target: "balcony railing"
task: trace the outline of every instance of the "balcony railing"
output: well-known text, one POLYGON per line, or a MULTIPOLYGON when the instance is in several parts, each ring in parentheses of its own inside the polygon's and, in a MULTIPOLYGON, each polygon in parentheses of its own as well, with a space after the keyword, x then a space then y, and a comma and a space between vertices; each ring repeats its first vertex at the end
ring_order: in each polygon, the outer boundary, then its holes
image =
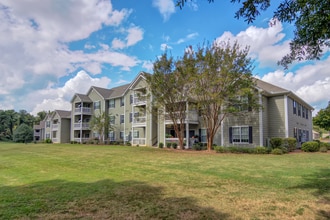
MULTIPOLYGON (((199 122, 198 117, 199 119, 198 112, 195 110, 190 110, 192 111, 188 111, 188 116, 185 112, 183 116, 184 118, 184 123, 195 123, 197 124, 199 122)), ((165 113, 165 123, 168 124, 173 124, 173 123, 170 117, 169 113, 165 113)), ((180 114, 178 113, 173 113, 176 114, 180 114)))
POLYGON ((147 96, 145 95, 141 96, 134 96, 133 99, 133 104, 136 105, 144 105, 146 104, 147 96))
POLYGON ((135 146, 137 145, 142 146, 146 146, 146 138, 133 138, 132 141, 132 145, 135 146))
POLYGON ((82 114, 80 113, 90 115, 92 114, 92 109, 88 107, 77 107, 79 108, 75 108, 74 111, 75 114, 82 114))
POLYGON ((146 124, 146 116, 141 116, 137 117, 134 117, 133 119, 133 123, 132 125, 136 127, 137 126, 145 126, 146 124))
POLYGON ((58 130, 59 125, 57 124, 52 124, 52 129, 54 130, 58 130))
POLYGON ((89 123, 85 122, 77 122, 79 123, 74 123, 74 129, 77 130, 83 129, 84 130, 89 130, 89 123))
POLYGON ((58 143, 59 141, 59 139, 57 138, 52 138, 52 142, 54 143, 58 143))
POLYGON ((75 137, 74 140, 75 141, 80 143, 81 141, 81 143, 86 142, 90 139, 88 138, 79 138, 75 137))

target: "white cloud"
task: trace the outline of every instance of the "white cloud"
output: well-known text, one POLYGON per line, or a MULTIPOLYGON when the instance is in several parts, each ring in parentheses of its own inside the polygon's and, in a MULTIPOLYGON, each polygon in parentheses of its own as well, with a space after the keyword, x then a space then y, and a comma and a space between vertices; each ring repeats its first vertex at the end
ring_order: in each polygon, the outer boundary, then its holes
POLYGON ((264 75, 261 79, 281 87, 292 91, 307 102, 313 106, 317 108, 324 108, 327 104, 330 99, 329 97, 330 85, 329 67, 330 63, 330 55, 325 59, 320 61, 316 61, 311 64, 302 66, 293 72, 286 73, 281 70, 274 71, 264 75))
POLYGON ((139 27, 134 26, 122 32, 127 32, 127 37, 126 35, 125 41, 117 38, 114 38, 112 42, 112 48, 115 49, 123 49, 123 48, 135 45, 135 44, 143 39, 143 34, 144 34, 143 30, 139 27))
POLYGON ((161 43, 160 49, 163 51, 167 50, 172 49, 172 47, 165 43, 163 43, 162 45, 161 43))
POLYGON ((177 41, 177 44, 180 44, 195 38, 199 35, 198 34, 197 32, 193 33, 192 33, 183 38, 182 38, 177 41))
POLYGON ((173 1, 174 0, 153 0, 153 6, 157 8, 163 17, 164 21, 167 21, 170 17, 175 11, 175 5, 173 1))
MULTIPOLYGON (((9 0, 3 0, 0 4, 0 29, 2 34, 0 34, 0 69, 2 80, 0 80, 0 95, 6 95, 7 103, 1 105, 11 106, 9 100, 17 90, 26 91, 22 96, 32 89, 31 85, 41 87, 35 83, 40 78, 51 77, 52 82, 82 67, 91 73, 96 74, 100 74, 103 64, 108 64, 112 66, 121 68, 123 70, 129 70, 140 62, 135 58, 122 53, 111 51, 108 45, 99 43, 100 49, 91 51, 88 54, 81 50, 71 50, 69 44, 73 41, 77 41, 85 39, 103 27, 108 26, 117 27, 132 12, 124 9, 119 11, 113 10, 111 2, 103 0, 73 1, 55 1, 51 0, 18 2, 9 0)), ((137 38, 130 37, 130 44, 136 43, 142 36, 137 34, 137 38)), ((96 49, 95 45, 86 43, 84 48, 89 49, 96 49)))
POLYGON ((93 78, 88 75, 85 71, 79 71, 74 77, 70 79, 65 83, 63 87, 53 88, 50 84, 47 88, 36 91, 30 94, 28 94, 27 99, 23 101, 22 105, 28 107, 26 108, 33 109, 31 113, 35 115, 39 112, 44 110, 46 111, 50 110, 51 111, 58 109, 65 110, 70 110, 71 106, 70 102, 75 93, 85 94, 91 86, 96 86, 106 88, 108 87, 111 81, 108 77, 97 78, 93 78))
POLYGON ((153 70, 153 62, 149 61, 144 61, 142 67, 146 69, 148 72, 152 72, 153 70))
POLYGON ((268 66, 277 67, 277 61, 281 59, 285 55, 289 53, 289 41, 283 41, 285 36, 281 22, 277 21, 275 25, 270 26, 267 28, 260 28, 253 26, 248 27, 245 31, 241 31, 235 36, 229 32, 224 32, 221 36, 216 39, 217 42, 225 41, 236 41, 243 47, 248 46, 250 47, 249 54, 253 59, 257 59, 260 63, 259 67, 263 67, 268 66))

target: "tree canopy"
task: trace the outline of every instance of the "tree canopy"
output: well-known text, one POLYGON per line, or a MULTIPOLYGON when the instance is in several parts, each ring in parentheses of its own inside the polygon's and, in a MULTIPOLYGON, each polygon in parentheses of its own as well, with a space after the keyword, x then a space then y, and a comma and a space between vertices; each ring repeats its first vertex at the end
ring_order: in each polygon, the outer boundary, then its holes
MULTIPOLYGON (((295 27, 293 40, 290 43, 290 53, 284 56, 278 63, 286 68, 294 61, 320 59, 326 47, 330 47, 330 15, 330 5, 329 0, 282 0, 277 3, 278 4, 277 8, 274 12, 273 18, 282 22, 293 23, 295 27)), ((246 22, 251 23, 259 16, 261 12, 267 10, 270 6, 270 0, 229 0, 233 3, 238 3, 242 5, 240 7, 236 12, 234 17, 238 19, 243 18, 246 22)), ((178 5, 181 9, 188 0, 177 0, 177 7, 178 5)), ((207 0, 209 3, 215 0, 207 0)))
POLYGON ((329 131, 330 131, 330 102, 327 107, 325 109, 321 109, 313 119, 313 123, 321 128, 325 129, 329 131))
POLYGON ((168 57, 166 53, 161 56, 154 64, 154 73, 146 78, 154 101, 158 110, 164 109, 164 113, 169 115, 172 121, 173 126, 179 140, 179 145, 182 146, 185 126, 185 120, 189 111, 187 104, 196 108, 199 112, 202 118, 207 131, 207 144, 208 150, 210 150, 215 136, 224 118, 230 114, 240 114, 244 112, 245 107, 259 107, 254 102, 253 96, 254 88, 254 80, 251 73, 252 69, 251 60, 247 58, 248 48, 241 49, 237 42, 232 45, 228 42, 222 42, 222 44, 216 44, 199 46, 195 51, 192 47, 187 48, 183 56, 174 61, 173 57, 168 57))
POLYGON ((19 125, 15 131, 14 132, 13 137, 13 141, 17 142, 26 143, 31 142, 33 139, 33 131, 32 127, 28 126, 28 125, 24 123, 20 125, 19 125))

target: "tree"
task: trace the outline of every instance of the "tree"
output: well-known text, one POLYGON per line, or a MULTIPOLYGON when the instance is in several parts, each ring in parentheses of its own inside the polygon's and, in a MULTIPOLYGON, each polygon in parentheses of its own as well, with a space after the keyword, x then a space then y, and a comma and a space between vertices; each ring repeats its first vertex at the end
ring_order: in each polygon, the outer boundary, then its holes
POLYGON ((105 133, 107 133, 108 130, 111 129, 110 124, 110 116, 105 112, 102 113, 93 115, 90 121, 89 125, 91 129, 91 130, 96 131, 99 135, 98 139, 104 141, 105 133))
POLYGON ((164 118, 168 117, 172 122, 175 133, 179 141, 179 148, 182 149, 184 148, 184 132, 185 126, 184 122, 186 117, 186 107, 188 99, 188 91, 190 72, 180 71, 179 68, 180 64, 180 60, 174 60, 172 56, 169 57, 166 52, 154 63, 153 74, 151 75, 146 75, 146 80, 148 84, 153 100, 153 109, 157 109, 157 113, 164 118))
POLYGON ((13 136, 13 140, 16 142, 27 143, 32 141, 33 139, 33 129, 29 126, 23 123, 24 124, 19 125, 15 130, 13 136))
MULTIPOLYGON (((290 44, 290 53, 283 57, 278 63, 286 68, 294 61, 320 59, 323 53, 323 51, 326 47, 330 47, 330 42, 329 38, 330 34, 330 5, 329 0, 282 0, 274 12, 274 26, 277 20, 283 22, 294 23, 295 28, 294 33, 294 37, 290 44)), ((235 18, 244 18, 246 22, 251 23, 260 15, 261 11, 264 11, 268 9, 270 5, 270 0, 229 0, 233 3, 241 3, 241 6, 235 14, 235 18)), ((182 8, 187 0, 177 0, 177 6, 182 8)), ((209 3, 215 0, 208 0, 209 3)))
POLYGON ((319 126, 319 127, 327 130, 330 131, 330 102, 327 107, 325 109, 321 109, 317 114, 314 118, 313 116, 313 122, 314 124, 319 126))
POLYGON ((195 61, 195 68, 188 67, 190 71, 193 71, 194 77, 194 85, 191 89, 191 94, 195 100, 207 130, 207 149, 211 150, 215 136, 223 121, 229 114, 244 114, 249 111, 243 110, 257 110, 261 107, 257 103, 254 95, 255 91, 255 87, 254 80, 252 76, 252 69, 251 60, 247 57, 248 53, 248 48, 241 49, 236 41, 232 46, 228 42, 221 45, 215 43, 210 46, 199 47, 196 52, 189 51, 189 56, 184 57, 195 61))

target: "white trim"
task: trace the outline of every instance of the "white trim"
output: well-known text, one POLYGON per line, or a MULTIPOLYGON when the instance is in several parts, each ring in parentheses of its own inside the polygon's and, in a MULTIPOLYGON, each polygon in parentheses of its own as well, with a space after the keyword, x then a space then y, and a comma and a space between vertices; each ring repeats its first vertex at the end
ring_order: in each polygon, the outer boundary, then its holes
POLYGON ((263 131, 263 114, 262 103, 263 105, 262 100, 262 96, 260 92, 259 93, 259 103, 260 107, 259 112, 259 143, 260 141, 259 145, 262 146, 264 145, 263 140, 264 140, 263 137, 264 136, 263 131))
POLYGON ((289 136, 289 129, 288 114, 288 96, 286 95, 284 95, 284 109, 285 113, 284 111, 285 128, 285 137, 288 138, 289 136))

